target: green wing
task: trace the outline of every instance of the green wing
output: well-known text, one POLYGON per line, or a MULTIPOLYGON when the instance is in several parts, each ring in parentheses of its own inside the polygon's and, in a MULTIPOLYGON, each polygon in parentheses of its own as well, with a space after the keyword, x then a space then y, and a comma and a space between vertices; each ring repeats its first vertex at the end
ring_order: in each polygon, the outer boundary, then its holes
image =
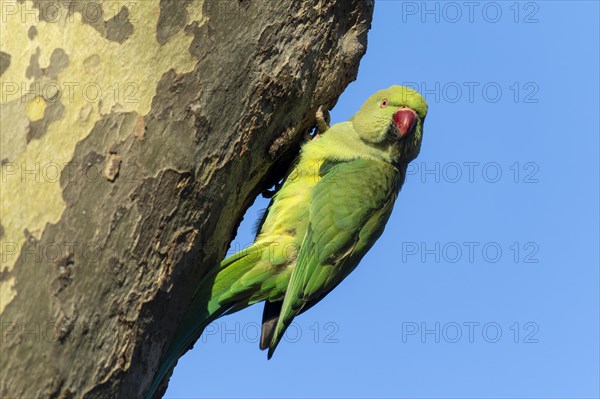
POLYGON ((309 215, 309 227, 301 245, 297 262, 289 283, 270 345, 268 356, 270 358, 283 335, 295 316, 312 306, 339 284, 357 265, 361 259, 381 234, 390 214, 399 189, 399 174, 396 168, 387 163, 373 160, 359 159, 335 164, 327 161, 321 168, 321 172, 326 173, 312 191, 309 215))

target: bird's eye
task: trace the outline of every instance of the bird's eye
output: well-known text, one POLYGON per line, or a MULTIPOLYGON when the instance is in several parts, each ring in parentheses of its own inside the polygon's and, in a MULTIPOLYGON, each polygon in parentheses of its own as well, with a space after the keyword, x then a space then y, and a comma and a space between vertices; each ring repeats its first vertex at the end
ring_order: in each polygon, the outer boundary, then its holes
POLYGON ((388 105, 388 100, 386 99, 382 99, 384 100, 381 100, 380 104, 380 108, 386 108, 388 105))

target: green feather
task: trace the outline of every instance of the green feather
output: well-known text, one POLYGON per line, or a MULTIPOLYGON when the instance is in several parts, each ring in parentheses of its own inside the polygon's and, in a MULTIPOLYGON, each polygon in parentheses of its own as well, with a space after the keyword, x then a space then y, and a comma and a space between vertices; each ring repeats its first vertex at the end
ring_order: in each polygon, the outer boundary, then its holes
POLYGON ((393 201, 399 187, 399 171, 393 166, 384 162, 365 159, 359 159, 335 165, 314 188, 311 197, 308 232, 302 243, 298 260, 287 289, 278 321, 269 350, 271 356, 290 323, 305 305, 329 292, 355 268, 362 257, 380 235, 383 228, 362 233, 364 227, 372 218, 385 222, 391 213, 393 201), (329 173, 337 179, 336 185, 330 184, 329 173), (337 199, 343 196, 344 200, 341 204, 337 199))
POLYGON ((256 302, 266 301, 260 345, 261 349, 267 349, 269 359, 295 316, 310 308, 326 296, 355 268, 383 231, 405 176, 407 165, 419 154, 427 108, 425 100, 416 91, 400 86, 393 86, 370 96, 350 121, 335 124, 305 144, 281 186, 274 195, 264 216, 260 218, 259 231, 252 246, 226 259, 201 281, 185 316, 150 388, 147 398, 151 398, 163 379, 179 358, 194 342, 209 323, 219 317, 242 309, 256 302), (400 130, 393 117, 399 109, 405 117, 409 108, 415 116, 409 133, 400 130))

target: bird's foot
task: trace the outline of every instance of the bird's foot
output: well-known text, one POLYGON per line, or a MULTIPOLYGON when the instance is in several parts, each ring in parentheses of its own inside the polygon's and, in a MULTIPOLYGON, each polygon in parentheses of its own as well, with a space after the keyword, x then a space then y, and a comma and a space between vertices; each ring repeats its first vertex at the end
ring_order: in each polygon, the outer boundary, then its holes
POLYGON ((315 136, 323 133, 329 129, 330 116, 328 111, 324 106, 320 106, 316 112, 315 117, 317 124, 317 133, 315 136))

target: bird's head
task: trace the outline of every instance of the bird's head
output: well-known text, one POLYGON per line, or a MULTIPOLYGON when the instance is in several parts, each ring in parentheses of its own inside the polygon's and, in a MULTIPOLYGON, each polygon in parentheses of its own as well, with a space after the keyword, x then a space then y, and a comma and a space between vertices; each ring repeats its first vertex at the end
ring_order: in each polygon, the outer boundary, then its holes
POLYGON ((402 86, 395 85, 386 89, 378 91, 367 99, 360 109, 351 119, 354 128, 362 140, 368 144, 373 145, 390 152, 391 157, 397 162, 407 164, 417 156, 420 149, 423 131, 423 126, 428 107, 424 98, 415 90, 402 86))

